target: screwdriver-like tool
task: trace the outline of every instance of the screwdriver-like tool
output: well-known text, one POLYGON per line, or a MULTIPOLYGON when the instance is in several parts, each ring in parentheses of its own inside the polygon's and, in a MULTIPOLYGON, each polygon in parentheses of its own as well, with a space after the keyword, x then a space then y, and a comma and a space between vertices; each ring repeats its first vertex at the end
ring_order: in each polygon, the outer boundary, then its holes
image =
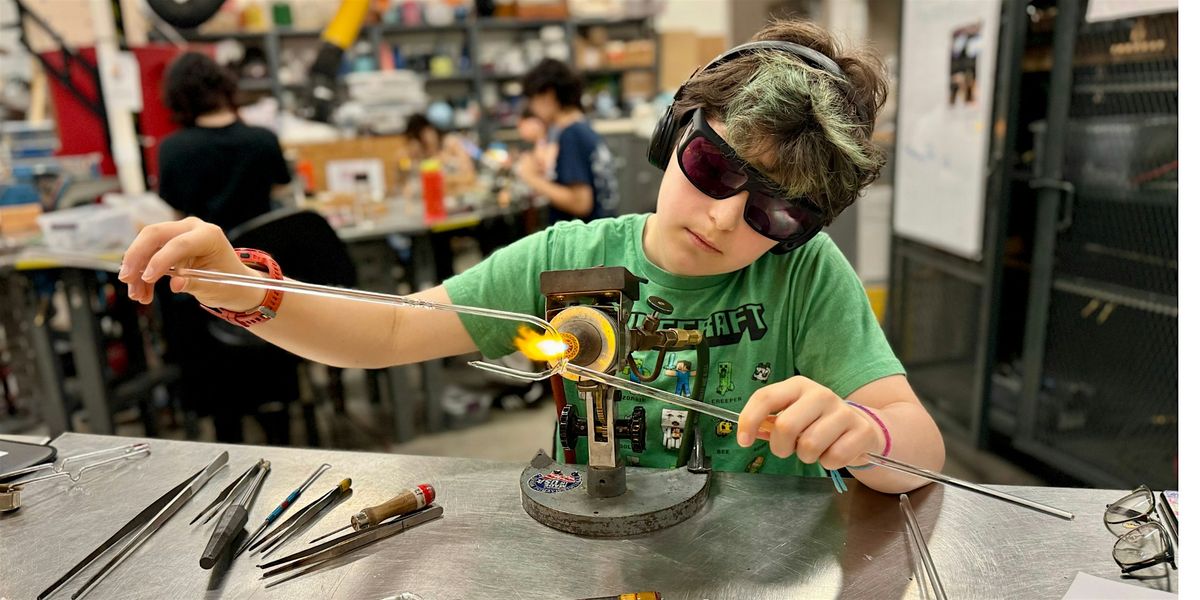
POLYGON ((381 504, 363 509, 351 517, 351 524, 329 532, 309 542, 315 543, 338 533, 346 529, 361 530, 371 528, 390 518, 415 512, 429 505, 435 499, 435 490, 430 484, 420 484, 415 488, 405 491, 381 504))
POLYGON ((270 468, 269 461, 261 460, 258 464, 259 469, 253 483, 243 488, 235 499, 231 501, 222 514, 212 535, 202 554, 199 562, 201 567, 206 570, 213 568, 220 556, 230 545, 243 530, 248 520, 248 506, 256 494, 270 468))
POLYGON ((313 483, 323 472, 332 467, 327 462, 319 467, 298 487, 294 490, 268 515, 264 521, 236 552, 235 557, 245 551, 255 540, 260 535, 313 483))

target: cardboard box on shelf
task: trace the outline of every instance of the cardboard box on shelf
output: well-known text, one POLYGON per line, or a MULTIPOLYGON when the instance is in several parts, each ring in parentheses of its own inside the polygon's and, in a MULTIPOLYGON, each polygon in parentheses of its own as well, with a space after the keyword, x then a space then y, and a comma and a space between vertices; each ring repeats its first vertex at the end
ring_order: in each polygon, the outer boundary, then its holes
POLYGON ((569 15, 567 4, 565 0, 517 0, 516 7, 516 17, 522 19, 566 19, 569 15))
POLYGON ((659 33, 659 47, 662 54, 659 60, 660 88, 664 90, 674 90, 687 80, 696 69, 705 65, 728 47, 724 36, 702 36, 692 31, 680 30, 678 31, 664 31, 659 33))
POLYGON ((361 159, 378 159, 382 163, 386 194, 396 193, 401 182, 400 173, 400 165, 408 161, 407 142, 403 136, 382 136, 378 137, 367 137, 312 144, 285 144, 285 151, 294 151, 298 160, 308 160, 312 165, 314 191, 324 191, 329 189, 327 178, 327 164, 331 162, 361 159))
POLYGON ((43 214, 42 206, 36 203, 18 205, 0 206, 0 237, 24 238, 37 234, 40 230, 37 218, 43 214))
POLYGON ((635 67, 653 67, 655 59, 655 43, 649 40, 632 40, 625 43, 623 58, 621 64, 615 66, 626 68, 635 67))
POLYGON ((574 49, 575 65, 576 69, 583 71, 595 70, 605 68, 607 63, 603 49, 592 44, 587 41, 577 38, 574 43, 574 49))
POLYGON ((626 8, 623 4, 623 0, 568 0, 569 9, 572 16, 578 18, 605 19, 614 19, 622 17, 626 8))
POLYGON ((697 57, 699 53, 699 37, 695 32, 686 30, 662 31, 659 35, 659 45, 662 50, 659 68, 659 87, 663 90, 674 90, 684 83, 699 65, 697 57))
POLYGON ((636 99, 649 100, 654 96, 656 92, 655 79, 652 71, 630 71, 622 74, 622 96, 625 101, 631 101, 636 99))

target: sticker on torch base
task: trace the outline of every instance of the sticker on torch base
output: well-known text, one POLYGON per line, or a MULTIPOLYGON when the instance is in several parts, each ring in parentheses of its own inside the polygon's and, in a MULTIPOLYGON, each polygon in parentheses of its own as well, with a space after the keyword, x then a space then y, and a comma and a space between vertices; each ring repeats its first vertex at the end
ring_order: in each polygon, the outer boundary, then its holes
POLYGON ((577 471, 572 471, 570 475, 565 474, 560 470, 555 469, 552 473, 537 473, 528 480, 528 485, 532 490, 544 493, 556 493, 568 491, 577 487, 582 483, 581 474, 577 471))

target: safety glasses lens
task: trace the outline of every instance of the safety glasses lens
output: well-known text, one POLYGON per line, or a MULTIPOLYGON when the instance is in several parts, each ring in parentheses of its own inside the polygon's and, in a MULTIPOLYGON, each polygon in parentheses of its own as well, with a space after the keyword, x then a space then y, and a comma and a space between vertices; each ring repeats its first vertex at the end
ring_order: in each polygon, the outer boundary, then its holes
POLYGON ((714 198, 725 198, 736 194, 747 182, 747 175, 737 163, 726 156, 717 145, 703 137, 694 136, 687 143, 680 154, 680 166, 690 181, 702 192, 714 198))

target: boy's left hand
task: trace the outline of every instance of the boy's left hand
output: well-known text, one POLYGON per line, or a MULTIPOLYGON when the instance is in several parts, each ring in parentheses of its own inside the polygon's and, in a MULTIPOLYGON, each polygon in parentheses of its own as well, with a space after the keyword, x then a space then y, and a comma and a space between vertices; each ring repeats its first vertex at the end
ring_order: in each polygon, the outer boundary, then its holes
POLYGON ((794 454, 805 463, 820 463, 824 468, 832 470, 849 465, 867 464, 866 452, 882 452, 886 441, 882 430, 867 414, 847 403, 830 389, 804 376, 796 376, 787 380, 766 386, 752 394, 741 413, 738 425, 738 444, 748 448, 756 437, 769 440, 771 452, 782 459, 794 454), (758 430, 763 421, 774 421, 770 433, 758 430))

